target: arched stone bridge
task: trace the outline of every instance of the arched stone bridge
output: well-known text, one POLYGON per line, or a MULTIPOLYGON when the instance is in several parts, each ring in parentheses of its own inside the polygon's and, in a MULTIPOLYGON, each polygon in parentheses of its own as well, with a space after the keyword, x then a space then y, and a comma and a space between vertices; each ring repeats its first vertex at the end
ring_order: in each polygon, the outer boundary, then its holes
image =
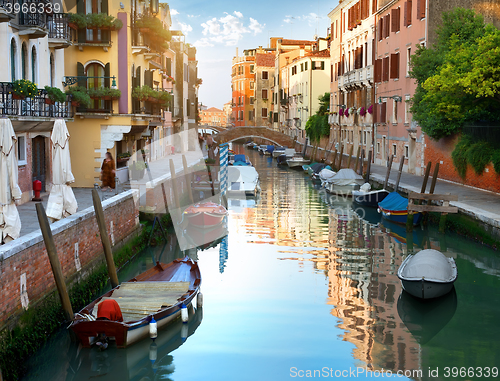
POLYGON ((280 132, 264 127, 248 127, 235 127, 227 129, 218 133, 215 138, 218 143, 227 143, 238 139, 247 138, 261 138, 279 146, 293 147, 294 141, 291 137, 280 132))
POLYGON ((226 127, 217 126, 209 125, 198 125, 198 130, 202 130, 203 129, 208 130, 212 130, 218 132, 225 131, 226 129, 226 127))

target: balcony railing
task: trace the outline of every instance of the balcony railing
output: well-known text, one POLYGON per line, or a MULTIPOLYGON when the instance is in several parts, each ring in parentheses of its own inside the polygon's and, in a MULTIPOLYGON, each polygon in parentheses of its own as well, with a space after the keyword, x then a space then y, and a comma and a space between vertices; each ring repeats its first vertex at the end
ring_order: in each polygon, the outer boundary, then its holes
POLYGON ((48 33, 48 37, 54 39, 66 40, 67 41, 71 40, 70 28, 68 24, 68 15, 63 13, 55 13, 47 16, 48 33))
POLYGON ((20 6, 21 11, 19 14, 19 25, 24 26, 46 28, 47 26, 47 14, 43 12, 38 12, 39 8, 40 0, 24 0, 20 6), (23 12, 23 8, 27 5, 28 12, 23 12), (30 11, 33 9, 37 10, 34 12, 30 11))
POLYGON ((37 118, 42 117, 53 118, 58 117, 67 118, 71 117, 71 109, 69 99, 69 97, 66 102, 61 103, 49 104, 50 100, 47 95, 47 92, 43 89, 38 89, 38 93, 32 98, 16 99, 12 92, 12 83, 4 82, 0 82, 0 110, 3 115, 29 117, 37 118))

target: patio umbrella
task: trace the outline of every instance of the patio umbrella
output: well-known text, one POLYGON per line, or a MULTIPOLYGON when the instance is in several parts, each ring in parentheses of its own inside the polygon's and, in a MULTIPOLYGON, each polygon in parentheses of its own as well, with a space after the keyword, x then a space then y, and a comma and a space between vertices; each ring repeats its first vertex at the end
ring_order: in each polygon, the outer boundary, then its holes
POLYGON ((18 166, 15 148, 16 137, 10 119, 1 117, 0 122, 0 216, 0 243, 4 243, 20 237, 21 223, 18 211, 14 200, 20 199, 22 193, 18 183, 18 166))
POLYGON ((67 185, 75 181, 71 168, 71 164, 69 148, 69 140, 70 136, 65 123, 64 119, 57 119, 54 124, 53 130, 51 135, 52 147, 52 162, 53 184, 49 196, 47 207, 47 216, 54 220, 59 220, 77 212, 77 202, 71 187, 67 185))

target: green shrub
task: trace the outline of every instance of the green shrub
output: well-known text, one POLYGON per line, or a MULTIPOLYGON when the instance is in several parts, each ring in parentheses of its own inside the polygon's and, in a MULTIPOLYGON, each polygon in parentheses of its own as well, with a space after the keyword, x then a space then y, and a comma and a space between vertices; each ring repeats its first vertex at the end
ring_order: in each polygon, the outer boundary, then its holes
POLYGON ((470 139, 466 136, 462 136, 460 140, 455 147, 454 151, 452 153, 452 157, 453 163, 459 175, 463 179, 465 179, 467 168, 467 151, 471 143, 470 139))
POLYGON ((496 173, 500 175, 500 149, 497 149, 493 151, 492 158, 492 162, 496 173))
POLYGON ((47 92, 47 96, 53 101, 62 103, 66 101, 66 94, 56 87, 45 86, 45 91, 47 92))
POLYGON ((483 141, 479 141, 472 144, 467 150, 466 154, 467 158, 467 162, 472 166, 477 174, 480 175, 483 173, 486 166, 491 160, 492 154, 492 149, 488 142, 483 141))

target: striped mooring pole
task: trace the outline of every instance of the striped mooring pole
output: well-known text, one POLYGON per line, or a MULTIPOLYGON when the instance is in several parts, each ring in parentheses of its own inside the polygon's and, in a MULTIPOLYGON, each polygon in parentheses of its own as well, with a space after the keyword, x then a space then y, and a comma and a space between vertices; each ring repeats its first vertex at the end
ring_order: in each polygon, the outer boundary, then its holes
POLYGON ((229 147, 228 143, 224 143, 219 145, 220 153, 220 173, 219 177, 220 181, 220 191, 223 198, 226 194, 228 186, 228 153, 229 147))

